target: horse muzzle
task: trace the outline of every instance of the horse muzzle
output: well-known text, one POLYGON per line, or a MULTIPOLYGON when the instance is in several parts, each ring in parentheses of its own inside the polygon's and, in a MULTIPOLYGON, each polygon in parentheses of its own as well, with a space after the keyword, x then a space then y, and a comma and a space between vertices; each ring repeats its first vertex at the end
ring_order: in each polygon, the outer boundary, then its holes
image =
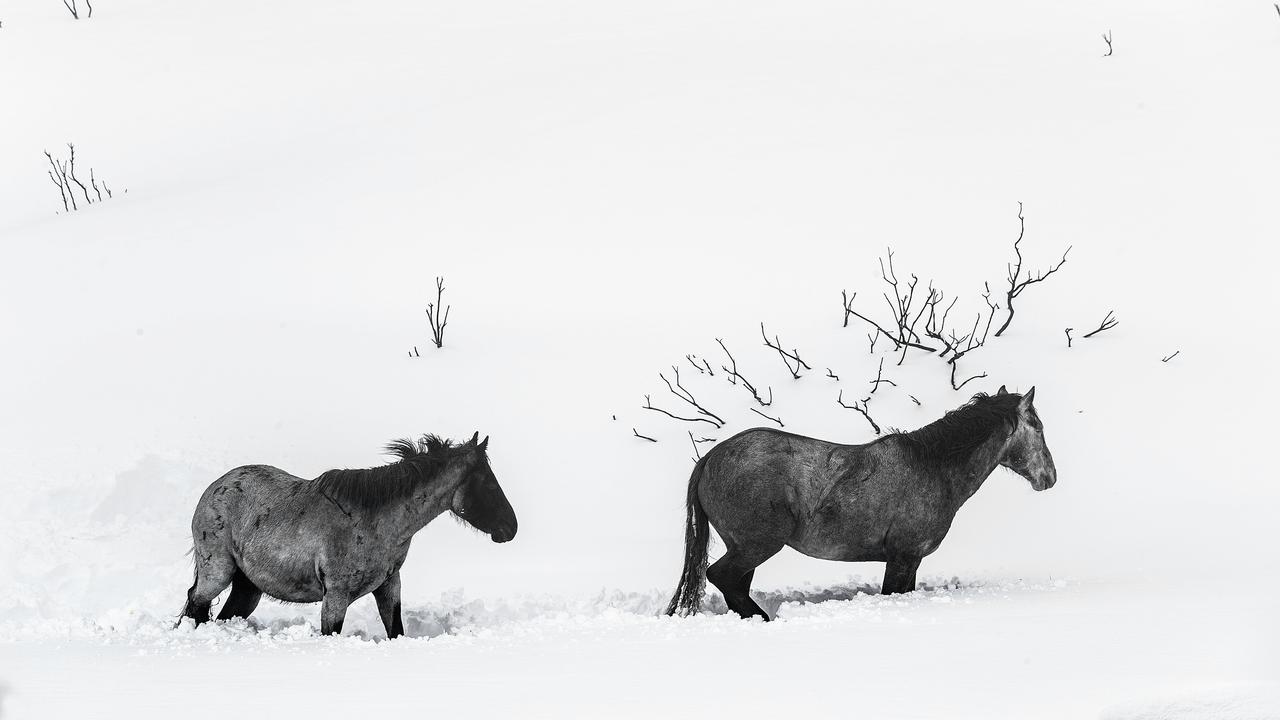
POLYGON ((504 543, 513 539, 516 534, 516 527, 513 525, 509 527, 503 526, 498 528, 489 534, 494 543, 504 543))

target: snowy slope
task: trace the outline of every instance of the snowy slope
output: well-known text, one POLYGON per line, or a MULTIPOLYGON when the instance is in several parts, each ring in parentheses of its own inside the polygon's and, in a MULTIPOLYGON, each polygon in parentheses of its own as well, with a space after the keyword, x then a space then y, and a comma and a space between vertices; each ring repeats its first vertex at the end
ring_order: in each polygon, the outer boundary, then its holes
MULTIPOLYGON (((210 674, 253 655, 243 680, 271 707, 291 696, 289 656, 339 675, 354 661, 512 688, 505 702, 551 714, 573 680, 599 688, 571 711, 589 715, 624 687, 673 687, 669 696, 630 695, 637 712, 696 714, 716 708, 698 689, 732 679, 809 685, 840 671, 854 645, 872 682, 848 704, 891 716, 1089 716, 1140 717, 1151 708, 1253 707, 1276 661, 1271 526, 1280 490, 1268 468, 1277 342, 1269 328, 1277 231, 1280 21, 1267 2, 851 5, 842 3, 365 3, 326 8, 299 2, 168 3, 119 0, 76 22, 56 3, 0 4, 0 338, 0 491, 0 676, 14 717, 67 716, 113 686, 148 695, 156 711, 185 704, 188 685, 137 680, 181 672, 170 657, 197 657, 210 674), (891 244, 899 271, 934 279, 975 313, 984 280, 1000 287, 1022 201, 1027 265, 1045 268, 1073 245, 1064 271, 1024 294, 1012 329, 962 364, 988 376, 954 393, 937 358, 909 355, 871 402, 880 425, 917 428, 981 390, 1034 387, 1061 482, 1043 495, 1001 470, 966 507, 923 575, 962 581, 963 589, 890 603, 869 596, 783 609, 775 626, 651 619, 679 569, 683 492, 691 465, 686 428, 640 409, 645 394, 671 402, 656 374, 694 352, 718 365, 720 336, 755 383, 772 386, 788 430, 855 443, 874 437, 861 417, 834 404, 837 390, 862 398, 878 367, 861 327, 842 328, 837 298, 847 288, 878 310, 879 254, 891 244), (465 437, 489 433, 494 467, 521 520, 518 541, 498 546, 453 523, 437 522, 419 535, 405 571, 406 603, 423 617, 418 639, 393 647, 311 637, 317 608, 264 606, 261 634, 240 628, 163 632, 189 584, 189 510, 205 485, 231 466, 264 461, 301 475, 384 462, 377 449, 390 438, 427 432, 465 437), (68 143, 123 195, 64 215, 41 152, 68 143), (893 704, 916 657, 959 646, 1006 683, 989 691, 933 662, 919 670, 920 705, 893 704), (430 348, 424 312, 440 274, 453 307, 445 349, 430 348), (759 340, 761 320, 817 370, 794 382, 759 340), (801 666, 717 665, 696 653, 739 658, 758 643, 761 656, 813 656, 801 666), (59 700, 48 690, 60 675, 105 667, 135 679, 104 675, 59 700), (1067 350, 1061 329, 1094 325, 1112 308, 1122 324, 1067 350), (1012 660, 1061 647, 1041 675, 1012 660), (935 612, 939 596, 961 601, 967 612, 935 612), (530 672, 542 652, 573 660, 530 672), (703 677, 676 681, 693 660, 703 677), (1048 701, 1072 687, 1075 705, 1048 701), (1000 654, 993 632, 1018 650, 1000 654)), ((756 573, 758 590, 809 585, 815 598, 856 574, 876 584, 880 567, 818 562, 785 550, 756 573)), ((741 389, 683 370, 685 383, 730 421, 720 437, 759 423, 741 389)), ((794 701, 815 712, 846 696, 830 688, 740 698, 762 714, 794 701)), ((351 632, 380 633, 363 603, 351 632)))

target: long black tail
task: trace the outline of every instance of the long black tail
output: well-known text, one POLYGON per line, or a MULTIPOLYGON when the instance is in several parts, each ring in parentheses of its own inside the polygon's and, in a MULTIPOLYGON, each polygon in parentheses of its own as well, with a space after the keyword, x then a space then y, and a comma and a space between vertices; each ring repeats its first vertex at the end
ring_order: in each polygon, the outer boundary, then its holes
POLYGON ((685 556, 683 570, 675 592, 665 612, 668 615, 688 615, 698 612, 705 589, 708 560, 709 529, 707 516, 698 498, 698 487, 707 459, 704 455, 695 466, 688 485, 687 502, 687 516, 685 528, 685 556))

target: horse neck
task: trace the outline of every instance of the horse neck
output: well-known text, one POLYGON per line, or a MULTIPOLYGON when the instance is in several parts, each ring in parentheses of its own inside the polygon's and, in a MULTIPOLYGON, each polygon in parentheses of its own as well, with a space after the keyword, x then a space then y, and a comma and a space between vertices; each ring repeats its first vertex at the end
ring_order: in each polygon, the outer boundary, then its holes
POLYGON ((391 504, 383 508, 373 519, 379 528, 389 528, 391 534, 406 542, 429 522, 450 509, 452 498, 471 465, 464 456, 451 461, 434 476, 418 479, 413 490, 402 503, 391 504))
POLYGON ((982 443, 958 470, 953 478, 952 487, 956 489, 958 496, 958 501, 962 503, 975 494, 988 477, 995 471, 1010 439, 1005 436, 1005 426, 1001 423, 987 440, 982 443))

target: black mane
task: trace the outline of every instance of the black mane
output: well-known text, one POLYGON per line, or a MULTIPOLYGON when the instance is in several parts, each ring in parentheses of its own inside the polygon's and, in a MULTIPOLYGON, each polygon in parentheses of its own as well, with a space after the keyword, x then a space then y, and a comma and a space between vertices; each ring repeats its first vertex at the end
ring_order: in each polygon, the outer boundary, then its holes
POLYGON ((1018 423, 1018 404, 1022 398, 1021 394, 1008 393, 991 396, 980 392, 965 404, 947 413, 936 421, 916 430, 895 435, 915 451, 920 459, 939 466, 955 466, 964 464, 992 434, 1005 428, 1011 433, 1018 423))
POLYGON ((401 459, 388 465, 365 469, 330 469, 311 481, 317 490, 339 504, 371 509, 408 497, 421 482, 433 479, 463 447, 434 435, 424 435, 419 440, 405 439, 392 440, 385 448, 388 453, 401 459))

